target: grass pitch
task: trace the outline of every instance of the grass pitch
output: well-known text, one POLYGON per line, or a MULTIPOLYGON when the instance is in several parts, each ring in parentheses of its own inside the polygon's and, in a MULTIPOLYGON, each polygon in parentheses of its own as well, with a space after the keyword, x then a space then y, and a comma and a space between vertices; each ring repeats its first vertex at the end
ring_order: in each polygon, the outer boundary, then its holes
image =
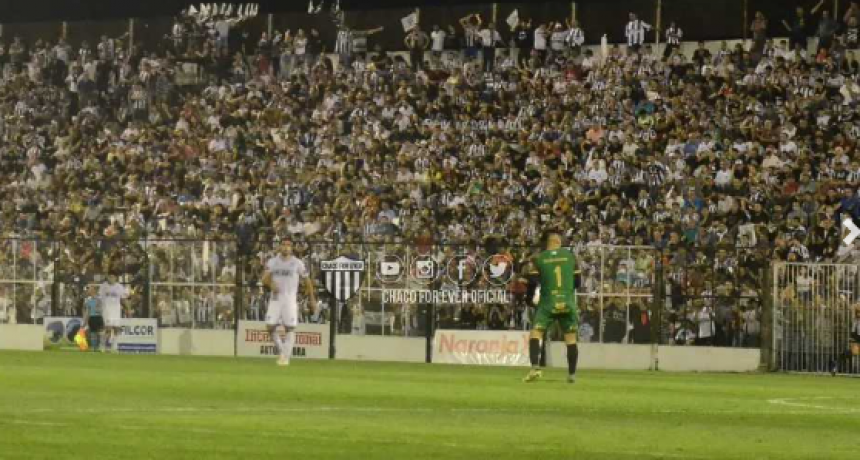
POLYGON ((277 368, 272 360, 110 355, 75 353, 34 353, 0 352, 0 459, 320 459, 542 459, 787 459, 856 458, 860 449, 860 381, 855 379, 774 375, 677 374, 634 372, 582 372, 576 385, 566 385, 562 371, 550 371, 540 383, 520 383, 526 369, 314 361, 295 361, 290 368, 277 368))

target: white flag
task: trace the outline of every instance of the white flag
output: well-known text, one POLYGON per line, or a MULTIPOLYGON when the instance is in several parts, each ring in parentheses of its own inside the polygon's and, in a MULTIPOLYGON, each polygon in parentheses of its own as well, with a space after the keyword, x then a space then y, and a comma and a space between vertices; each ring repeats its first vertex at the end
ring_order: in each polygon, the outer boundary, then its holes
POLYGON ((230 4, 225 15, 229 17, 230 16, 233 14, 233 8, 234 8, 233 4, 230 4))
POLYGON ((309 14, 313 14, 315 9, 314 7, 313 0, 309 0, 308 13, 309 14))
POLYGON ((408 32, 414 28, 418 25, 418 15, 416 11, 402 18, 401 21, 404 31, 408 32))
POLYGON ((608 37, 605 33, 601 40, 601 48, 602 58, 604 61, 608 58, 609 54, 609 50, 608 37))
POLYGON ((519 24, 519 20, 518 9, 515 9, 508 17, 506 21, 512 30, 513 29, 519 24))
POLYGON ((260 5, 257 3, 258 4, 254 4, 253 14, 255 18, 257 15, 258 17, 260 5))
POLYGON ((226 3, 222 3, 220 9, 220 13, 221 15, 225 15, 227 10, 228 5, 226 3))
POLYGON ((191 5, 188 11, 189 15, 196 15, 198 14, 198 10, 193 6, 195 5, 191 5))

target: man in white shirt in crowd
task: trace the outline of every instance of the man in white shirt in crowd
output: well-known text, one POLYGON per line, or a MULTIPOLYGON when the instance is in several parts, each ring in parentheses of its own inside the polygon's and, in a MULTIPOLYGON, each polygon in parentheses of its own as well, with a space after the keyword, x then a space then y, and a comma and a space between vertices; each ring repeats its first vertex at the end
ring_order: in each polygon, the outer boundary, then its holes
POLYGON ((447 32, 438 25, 434 25, 430 35, 432 56, 435 62, 441 62, 444 50, 444 45, 447 38, 447 32))

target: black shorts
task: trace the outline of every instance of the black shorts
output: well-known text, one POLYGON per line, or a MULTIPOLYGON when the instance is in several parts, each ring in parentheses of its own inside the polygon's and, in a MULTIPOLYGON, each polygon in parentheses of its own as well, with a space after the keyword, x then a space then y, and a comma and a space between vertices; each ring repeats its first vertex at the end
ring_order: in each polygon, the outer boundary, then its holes
POLYGON ((105 326, 104 320, 102 316, 91 316, 88 321, 88 327, 90 332, 98 333, 103 331, 105 326))

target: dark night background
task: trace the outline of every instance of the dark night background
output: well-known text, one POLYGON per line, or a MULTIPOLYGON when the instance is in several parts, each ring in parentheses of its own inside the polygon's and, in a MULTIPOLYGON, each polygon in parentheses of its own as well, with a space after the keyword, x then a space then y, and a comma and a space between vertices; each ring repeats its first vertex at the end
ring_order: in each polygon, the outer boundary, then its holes
MULTIPOLYGON (((102 33, 118 36, 128 30, 128 18, 136 18, 135 39, 146 47, 158 42, 170 29, 172 16, 189 5, 200 3, 186 0, 0 0, 0 23, 4 24, 3 37, 6 41, 17 34, 29 41, 39 38, 55 39, 60 35, 60 21, 68 21, 68 38, 73 44, 82 40, 96 41, 102 33)), ((744 33, 744 9, 748 11, 747 22, 751 21, 755 11, 762 11, 770 20, 771 35, 785 34, 779 21, 790 17, 797 4, 810 8, 817 2, 809 0, 663 0, 663 26, 674 20, 684 29, 688 40, 705 39, 741 38, 744 33)), ((341 6, 347 13, 347 23, 356 28, 384 26, 386 30, 373 40, 389 49, 401 48, 403 33, 399 20, 417 6, 421 8, 421 25, 427 29, 434 24, 447 25, 470 13, 479 12, 486 18, 491 18, 492 2, 468 0, 341 0, 341 6)), ((585 31, 588 43, 597 43, 605 32, 612 41, 621 41, 628 12, 637 12, 642 19, 655 24, 657 0, 578 0, 577 15, 585 31)), ((334 27, 328 14, 307 15, 307 0, 259 0, 260 16, 248 22, 246 27, 254 34, 266 30, 268 13, 274 14, 274 29, 278 30, 316 27, 327 41, 334 39, 334 27)), ((536 22, 564 19, 570 17, 571 1, 499 1, 497 6, 500 29, 505 30, 504 20, 516 7, 522 17, 531 18, 536 22)), ((848 7, 848 0, 840 0, 840 12, 848 7)), ((332 1, 326 0, 326 11, 332 1)))

